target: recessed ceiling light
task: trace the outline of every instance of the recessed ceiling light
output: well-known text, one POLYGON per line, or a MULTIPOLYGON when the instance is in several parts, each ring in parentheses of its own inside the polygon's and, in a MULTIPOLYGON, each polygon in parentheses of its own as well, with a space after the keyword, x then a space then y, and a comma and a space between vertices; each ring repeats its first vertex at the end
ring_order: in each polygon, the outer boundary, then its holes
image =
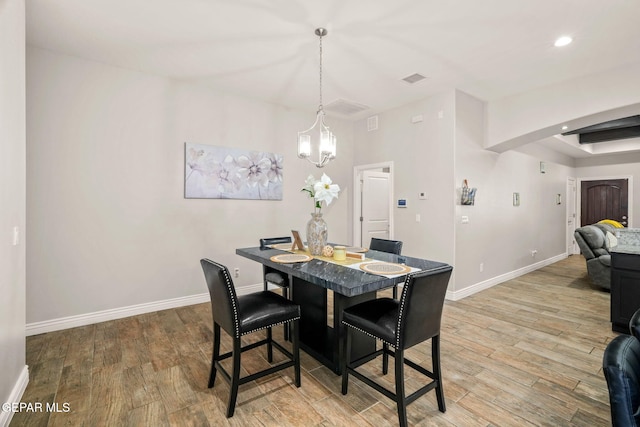
POLYGON ((562 130, 567 130, 568 128, 568 126, 564 125, 566 126, 562 126, 562 130))
POLYGON ((559 47, 565 46, 571 43, 572 42, 572 38, 568 36, 562 36, 555 41, 554 46, 559 47))

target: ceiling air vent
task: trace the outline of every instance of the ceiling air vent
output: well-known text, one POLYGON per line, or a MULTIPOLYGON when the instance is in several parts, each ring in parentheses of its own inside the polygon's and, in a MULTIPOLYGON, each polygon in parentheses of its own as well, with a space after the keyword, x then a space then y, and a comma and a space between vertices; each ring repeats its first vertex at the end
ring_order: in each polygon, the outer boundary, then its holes
POLYGON ((418 73, 414 73, 414 74, 408 76, 402 79, 404 81, 410 84, 413 84, 418 82, 426 78, 426 77, 418 73))
POLYGON ((361 112, 369 109, 368 106, 356 103, 342 99, 338 99, 334 101, 323 107, 326 112, 339 114, 345 116, 351 116, 361 112))
POLYGON ((376 115, 374 116, 372 116, 367 119, 367 130, 369 131, 373 131, 378 129, 378 116, 376 115))

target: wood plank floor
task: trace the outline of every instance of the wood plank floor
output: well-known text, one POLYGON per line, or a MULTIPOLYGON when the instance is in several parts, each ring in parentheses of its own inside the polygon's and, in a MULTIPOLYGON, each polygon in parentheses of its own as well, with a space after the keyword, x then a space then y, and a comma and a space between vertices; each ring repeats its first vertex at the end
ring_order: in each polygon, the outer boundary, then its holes
MULTIPOLYGON (((69 412, 15 413, 10 426, 350 426, 397 426, 396 409, 391 401, 352 378, 348 396, 340 394, 340 379, 302 351, 302 388, 293 387, 290 369, 241 387, 235 415, 230 421, 224 417, 229 388, 220 378, 213 389, 207 388, 211 351, 212 330, 209 304, 200 304, 29 337, 27 341, 27 359, 31 378, 22 402, 58 403, 61 410, 68 404, 69 412)), ((446 302, 443 319, 441 353, 447 412, 439 413, 433 391, 407 407, 410 426, 610 426, 608 394, 601 366, 603 351, 614 335, 609 324, 609 294, 589 285, 583 257, 577 255, 456 302, 446 302)), ((263 347, 243 354, 244 375, 267 366, 263 347)), ((408 351, 408 358, 430 365, 430 345, 422 343, 408 351)), ((418 388, 420 378, 408 369, 408 391, 418 388)), ((379 375, 379 365, 364 367, 373 375, 379 375)), ((380 379, 391 387, 393 372, 380 379)), ((230 349, 229 339, 223 341, 223 351, 230 349)), ((276 328, 274 336, 281 338, 283 328, 276 328)))

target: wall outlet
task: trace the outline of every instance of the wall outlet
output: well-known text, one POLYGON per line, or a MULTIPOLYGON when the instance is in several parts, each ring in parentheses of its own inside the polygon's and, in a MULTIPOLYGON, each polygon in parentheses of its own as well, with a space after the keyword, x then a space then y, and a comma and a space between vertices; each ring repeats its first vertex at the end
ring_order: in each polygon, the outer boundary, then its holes
POLYGON ((483 272, 484 268, 484 264, 482 263, 480 263, 479 266, 479 272, 483 272))
POLYGON ((531 250, 531 257, 535 257, 537 254, 537 250, 531 250))
POLYGON ((237 278, 239 277, 240 273, 240 269, 238 268, 234 268, 234 277, 237 278))

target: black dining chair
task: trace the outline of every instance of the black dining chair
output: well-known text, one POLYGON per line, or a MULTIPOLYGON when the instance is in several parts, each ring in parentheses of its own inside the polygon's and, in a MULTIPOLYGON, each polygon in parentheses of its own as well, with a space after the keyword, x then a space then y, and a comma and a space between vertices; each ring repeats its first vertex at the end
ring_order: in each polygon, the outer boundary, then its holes
POLYGON ((451 265, 437 269, 409 274, 406 278, 399 301, 391 298, 381 298, 368 301, 344 309, 342 322, 345 327, 342 378, 342 394, 347 395, 349 374, 354 376, 381 393, 396 402, 400 426, 405 427, 407 423, 406 406, 429 391, 435 388, 439 411, 445 412, 446 408, 443 390, 440 363, 440 327, 446 291, 452 271, 451 265), (383 375, 388 373, 388 355, 395 356, 395 393, 355 369, 381 355, 383 356, 382 365, 383 375), (383 348, 350 363, 352 333, 363 333, 383 341, 383 348), (405 357, 405 350, 431 338, 432 367, 430 371, 405 357), (404 368, 405 364, 431 379, 429 383, 406 397, 404 386, 404 368), (391 351, 388 347, 393 347, 395 351, 391 351))
POLYGON ((614 427, 632 427, 640 425, 640 342, 636 337, 628 335, 618 335, 606 347, 603 357, 603 371, 607 384, 609 396, 612 425, 614 427))
MULTIPOLYGON (((399 255, 401 255, 403 243, 402 241, 382 239, 376 238, 372 238, 368 249, 399 255)), ((394 300, 398 298, 398 284, 394 285, 392 292, 394 300)))
POLYGON ((640 425, 640 310, 637 310, 632 316, 629 322, 629 330, 632 335, 621 335, 616 337, 607 345, 603 357, 603 371, 607 384, 609 396, 612 423, 613 427, 627 426, 632 427, 640 425))
POLYGON ((217 372, 230 384, 230 393, 226 417, 233 417, 239 386, 265 376, 292 366, 294 367, 294 380, 296 387, 300 387, 299 329, 300 307, 292 302, 275 293, 266 291, 237 296, 230 274, 226 267, 208 259, 202 259, 201 263, 209 291, 211 301, 214 333, 212 363, 208 386, 211 389, 214 385, 217 372), (271 363, 273 359, 272 348, 276 348, 286 356, 289 360, 250 375, 240 378, 241 353, 263 345, 267 345, 267 360, 271 363), (292 324, 292 351, 290 352, 272 339, 272 327, 279 324, 292 324), (243 347, 241 341, 242 336, 259 331, 266 329, 266 338, 243 347), (233 339, 233 350, 224 354, 220 354, 221 328, 233 339), (232 357, 232 375, 226 371, 220 362, 232 357))
MULTIPOLYGON (((265 265, 263 269, 263 273, 264 291, 268 290, 268 285, 272 284, 282 288, 283 296, 288 299, 289 280, 286 275, 265 265)), ((278 237, 276 238, 264 238, 260 239, 260 248, 263 249, 267 248, 271 245, 282 243, 292 243, 292 237, 278 237)))
MULTIPOLYGON (((267 291, 270 283, 282 289, 282 295, 287 299, 291 299, 289 293, 289 279, 287 275, 263 264, 263 278, 264 290, 267 291)), ((260 248, 263 249, 268 248, 272 245, 283 243, 292 243, 292 237, 276 237, 274 238, 264 238, 260 239, 260 248)), ((289 330, 288 325, 284 324, 284 339, 289 341, 289 330)))

